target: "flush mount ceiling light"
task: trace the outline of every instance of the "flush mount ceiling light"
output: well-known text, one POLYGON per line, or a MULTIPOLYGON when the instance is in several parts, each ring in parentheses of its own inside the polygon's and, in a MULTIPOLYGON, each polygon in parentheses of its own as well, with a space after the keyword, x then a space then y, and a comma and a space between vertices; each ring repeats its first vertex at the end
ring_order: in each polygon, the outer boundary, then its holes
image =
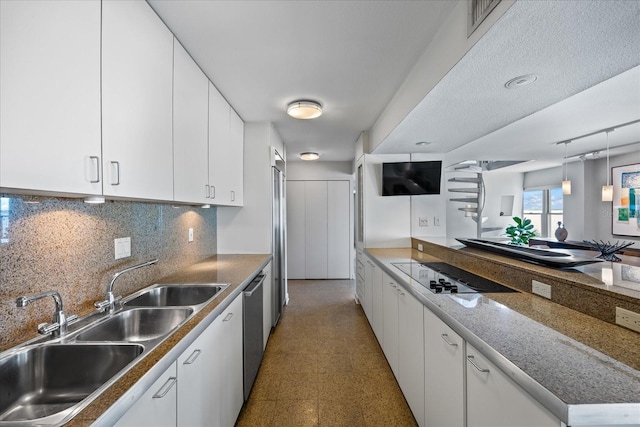
POLYGON ((289 104, 287 110, 287 114, 292 117, 298 119, 313 119, 318 117, 322 115, 322 106, 318 102, 307 100, 299 100, 293 102, 289 104))
POLYGON ((300 154, 300 159, 307 161, 309 161, 318 160, 320 156, 318 153, 314 152, 305 152, 300 154))
POLYGON ((530 75, 525 75, 514 78, 505 83, 505 87, 509 89, 513 89, 526 86, 532 84, 537 80, 538 76, 533 74, 528 74, 530 75))
POLYGON ((419 141, 421 142, 416 142, 416 144, 414 145, 421 146, 426 146, 431 144, 431 142, 425 141, 419 141))

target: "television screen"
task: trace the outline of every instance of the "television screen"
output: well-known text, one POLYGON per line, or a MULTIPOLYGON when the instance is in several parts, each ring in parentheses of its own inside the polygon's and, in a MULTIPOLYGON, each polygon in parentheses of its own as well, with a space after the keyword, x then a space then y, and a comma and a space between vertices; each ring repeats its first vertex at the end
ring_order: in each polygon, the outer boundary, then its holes
POLYGON ((420 162, 409 162, 383 163, 382 192, 382 196, 408 195, 440 194, 441 176, 442 161, 424 161, 420 162))

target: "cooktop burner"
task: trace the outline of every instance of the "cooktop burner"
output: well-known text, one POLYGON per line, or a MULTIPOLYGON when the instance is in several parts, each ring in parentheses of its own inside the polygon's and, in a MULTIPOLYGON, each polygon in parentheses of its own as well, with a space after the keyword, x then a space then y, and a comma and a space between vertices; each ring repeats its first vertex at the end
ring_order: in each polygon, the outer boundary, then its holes
POLYGON ((435 293, 498 293, 519 292, 512 289, 474 274, 442 262, 417 262, 398 263, 393 263, 393 265, 428 289, 435 293))

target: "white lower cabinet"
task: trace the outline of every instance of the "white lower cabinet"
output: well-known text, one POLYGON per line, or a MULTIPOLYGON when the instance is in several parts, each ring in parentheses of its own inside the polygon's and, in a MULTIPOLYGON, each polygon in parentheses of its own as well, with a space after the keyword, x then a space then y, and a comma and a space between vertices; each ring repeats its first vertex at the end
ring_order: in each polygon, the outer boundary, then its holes
POLYGON ((430 310, 424 306, 424 368, 425 390, 425 425, 432 427, 465 427, 464 384, 464 352, 464 340, 430 310))
POLYGON ((242 407, 244 399, 243 389, 243 296, 241 293, 213 323, 215 334, 216 356, 217 360, 213 361, 217 371, 216 377, 218 401, 209 404, 218 404, 220 408, 220 422, 216 424, 215 419, 208 425, 217 425, 223 427, 233 427, 242 407))
POLYGON ((213 331, 214 325, 212 324, 178 357, 177 362, 178 385, 177 402, 177 426, 189 426, 206 425, 213 419, 219 418, 219 409, 215 402, 219 401, 219 387, 215 382, 215 363, 211 363, 216 359, 217 353, 213 331))
POLYGON ((177 373, 176 362, 174 362, 135 403, 115 425, 117 427, 141 427, 145 426, 154 427, 176 427, 177 415, 176 401, 177 395, 177 373))
POLYGON ((381 344, 383 341, 384 324, 383 321, 384 318, 383 313, 384 309, 383 302, 383 271, 379 268, 374 268, 372 275, 372 282, 370 288, 372 295, 371 299, 372 301, 372 306, 371 308, 373 321, 371 325, 377 339, 381 344))
POLYGON ((424 337, 423 304, 406 290, 398 286, 398 349, 398 373, 397 380, 408 404, 419 426, 425 426, 424 417, 424 408, 425 402, 424 389, 425 385, 424 378, 424 337))
POLYGON ((363 309, 371 325, 373 322, 373 315, 372 311, 373 299, 373 278, 377 267, 375 265, 371 260, 365 257, 365 270, 364 293, 364 300, 362 303, 363 309))
POLYGON ((398 295, 397 291, 398 285, 387 273, 383 272, 383 282, 382 286, 383 290, 383 335, 382 348, 386 358, 396 378, 398 378, 399 348, 399 341, 398 334, 399 330, 398 315, 398 295))
POLYGON ((467 343, 466 347, 467 373, 466 383, 467 393, 467 427, 557 427, 561 426, 561 421, 517 385, 503 372, 481 354, 471 345, 467 343))

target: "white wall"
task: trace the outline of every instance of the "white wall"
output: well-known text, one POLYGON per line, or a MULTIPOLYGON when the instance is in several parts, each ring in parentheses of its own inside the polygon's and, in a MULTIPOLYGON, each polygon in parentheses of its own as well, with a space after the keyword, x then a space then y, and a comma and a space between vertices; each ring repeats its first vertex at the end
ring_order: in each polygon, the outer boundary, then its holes
POLYGON ((301 180, 305 181, 314 180, 348 180, 353 181, 354 177, 352 172, 353 166, 352 162, 348 161, 340 162, 327 162, 319 161, 313 162, 299 161, 291 162, 287 162, 287 180, 301 180))
POLYGON ((218 237, 218 254, 241 253, 257 253, 268 254, 272 253, 272 225, 271 154, 271 146, 275 147, 284 156, 285 147, 279 135, 271 123, 267 122, 250 122, 245 124, 244 177, 244 207, 218 207, 217 233, 218 237))
MULTIPOLYGON (((446 175, 444 171, 444 161, 443 163, 440 191, 440 195, 430 195, 410 196, 410 210, 411 220, 410 224, 412 237, 446 237, 447 225, 447 200, 448 200, 446 175), (420 226, 420 218, 426 218, 428 222, 428 226, 420 226)), ((438 154, 420 154, 416 153, 411 155, 411 161, 422 161, 443 160, 444 155, 438 154)))

